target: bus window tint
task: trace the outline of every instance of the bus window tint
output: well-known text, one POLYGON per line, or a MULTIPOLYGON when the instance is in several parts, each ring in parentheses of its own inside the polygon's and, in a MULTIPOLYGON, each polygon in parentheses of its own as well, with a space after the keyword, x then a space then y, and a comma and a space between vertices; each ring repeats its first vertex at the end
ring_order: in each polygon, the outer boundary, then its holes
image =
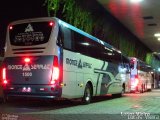
POLYGON ((80 35, 82 34, 77 34, 76 32, 72 31, 73 38, 75 51, 76 52, 83 53, 81 54, 87 55, 87 48, 89 44, 85 39, 84 41, 84 36, 80 35))
POLYGON ((105 46, 100 43, 90 39, 89 37, 82 35, 64 26, 61 26, 63 34, 62 36, 64 49, 66 49, 77 52, 83 54, 87 56, 94 57, 94 58, 110 62, 118 64, 120 60, 121 62, 121 54, 114 50, 112 50, 112 49, 105 46))
POLYGON ((64 48, 65 49, 69 50, 73 50, 72 45, 72 40, 71 35, 72 37, 70 29, 67 28, 62 25, 60 25, 59 30, 58 42, 60 45, 61 43, 64 48))
POLYGON ((48 22, 31 22, 33 23, 28 23, 18 24, 13 26, 13 29, 10 29, 9 33, 10 37, 10 41, 12 45, 19 46, 26 46, 37 45, 47 43, 50 37, 50 32, 51 34, 52 27, 48 26, 48 22))
POLYGON ((64 48, 66 48, 70 50, 71 49, 72 49, 71 45, 72 45, 71 32, 70 30, 65 27, 63 27, 64 37, 64 41, 63 45, 64 43, 64 48))

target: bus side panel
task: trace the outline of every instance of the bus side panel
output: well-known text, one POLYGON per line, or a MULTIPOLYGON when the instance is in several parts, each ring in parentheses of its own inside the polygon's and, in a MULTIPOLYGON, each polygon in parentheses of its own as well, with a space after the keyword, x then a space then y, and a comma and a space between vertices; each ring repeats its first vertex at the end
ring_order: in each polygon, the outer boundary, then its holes
POLYGON ((105 68, 104 66, 104 71, 106 71, 106 74, 103 74, 101 86, 101 93, 99 94, 103 94, 102 95, 107 93, 112 94, 117 93, 121 93, 122 89, 121 80, 122 82, 122 77, 120 72, 119 69, 118 70, 120 64, 116 64, 108 62, 108 64, 105 68))
POLYGON ((146 84, 146 88, 147 90, 151 90, 152 88, 152 80, 153 82, 152 77, 152 75, 149 71, 146 75, 147 79, 146 84))
POLYGON ((63 82, 64 86, 62 89, 62 95, 63 97, 72 98, 78 98, 83 96, 86 83, 89 81, 91 81, 93 86, 93 94, 95 94, 95 92, 97 81, 96 83, 97 77, 96 79, 95 74, 98 75, 97 73, 94 73, 94 70, 95 66, 102 66, 103 62, 99 60, 94 59, 90 57, 88 57, 79 53, 72 52, 67 50, 64 50, 63 53, 63 74, 64 72, 63 78, 63 82))
POLYGON ((63 78, 63 83, 64 85, 62 89, 62 96, 64 97, 71 98, 75 98, 82 97, 84 93, 85 86, 88 81, 90 81, 92 82, 93 90, 93 95, 103 95, 108 93, 120 93, 122 89, 120 78, 119 79, 117 75, 118 73, 118 65, 116 65, 100 60, 89 57, 86 56, 81 54, 72 52, 70 51, 64 50, 63 53, 63 69, 64 73, 63 78))

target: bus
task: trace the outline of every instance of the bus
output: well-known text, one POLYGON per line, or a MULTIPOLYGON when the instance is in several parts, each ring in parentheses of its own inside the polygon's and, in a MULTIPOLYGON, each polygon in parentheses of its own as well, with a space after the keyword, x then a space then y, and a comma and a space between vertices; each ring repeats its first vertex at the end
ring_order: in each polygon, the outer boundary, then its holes
POLYGON ((122 84, 122 80, 126 70, 123 62, 123 58, 125 59, 121 52, 105 42, 75 27, 57 18, 53 17, 46 17, 42 18, 35 18, 15 21, 9 24, 7 29, 7 33, 5 50, 5 56, 2 73, 3 79, 3 84, 4 94, 5 98, 14 97, 26 97, 47 98, 51 98, 55 99, 57 98, 72 99, 79 98, 83 101, 81 102, 86 104, 90 103, 92 97, 101 95, 112 94, 116 96, 120 96, 124 91, 122 84))
POLYGON ((146 91, 151 91, 153 83, 153 71, 151 67, 151 66, 148 65, 144 62, 134 57, 130 57, 129 59, 130 59, 131 72, 130 73, 130 80, 128 84, 130 91, 131 92, 140 92, 142 93, 146 91))
MULTIPOLYGON (((0 77, 0 104, 3 100, 3 93, 2 80, 1 75, 0 77)), ((3 57, 0 57, 0 73, 1 71, 1 66, 3 61, 3 57)))

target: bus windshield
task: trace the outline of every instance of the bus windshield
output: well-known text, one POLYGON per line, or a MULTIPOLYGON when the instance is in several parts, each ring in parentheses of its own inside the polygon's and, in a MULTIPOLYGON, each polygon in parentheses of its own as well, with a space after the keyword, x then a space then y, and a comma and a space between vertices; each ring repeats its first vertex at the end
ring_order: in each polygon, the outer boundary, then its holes
POLYGON ((19 46, 29 46, 43 44, 48 42, 52 28, 53 23, 52 25, 51 23, 47 21, 48 22, 38 22, 24 23, 20 24, 12 25, 9 27, 9 31, 10 41, 12 45, 19 46))

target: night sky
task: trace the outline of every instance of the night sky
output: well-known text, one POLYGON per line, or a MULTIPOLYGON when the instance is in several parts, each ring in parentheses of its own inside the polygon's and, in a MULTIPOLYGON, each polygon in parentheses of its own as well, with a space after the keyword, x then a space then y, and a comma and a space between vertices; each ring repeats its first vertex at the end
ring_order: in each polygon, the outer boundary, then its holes
POLYGON ((11 22, 15 20, 27 18, 42 17, 46 17, 47 15, 47 10, 46 6, 43 5, 45 1, 46 0, 1 0, 0 5, 0 55, 1 55, 3 50, 5 38, 6 36, 6 31, 7 25, 11 22))

